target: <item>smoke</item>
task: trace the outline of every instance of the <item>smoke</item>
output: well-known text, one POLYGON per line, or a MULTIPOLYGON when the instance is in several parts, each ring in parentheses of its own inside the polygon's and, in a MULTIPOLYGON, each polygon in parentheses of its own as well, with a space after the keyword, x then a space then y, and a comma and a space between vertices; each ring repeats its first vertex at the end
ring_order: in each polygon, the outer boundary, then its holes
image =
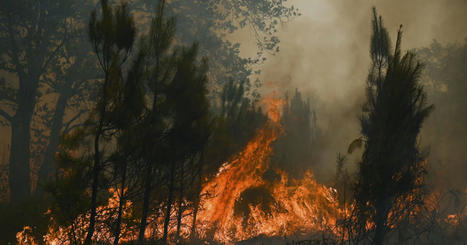
MULTIPOLYGON (((322 179, 328 179, 333 176, 335 169, 335 159, 338 152, 346 153, 349 143, 359 136, 359 115, 365 98, 364 89, 370 63, 369 52, 369 44, 371 32, 371 8, 375 6, 391 36, 393 45, 400 25, 403 24, 403 49, 407 50, 429 46, 434 38, 442 43, 462 42, 467 36, 467 14, 467 1, 461 0, 440 1, 436 0, 389 1, 381 0, 325 0, 296 0, 289 3, 299 8, 302 15, 283 25, 278 35, 280 41, 280 52, 275 55, 270 55, 267 60, 261 67, 262 72, 259 78, 263 81, 263 92, 267 93, 272 90, 282 92, 287 90, 292 91, 297 88, 305 94, 312 96, 318 117, 318 123, 324 134, 324 140, 320 155, 318 166, 315 170, 322 179)), ((242 42, 242 56, 254 56, 254 45, 248 32, 236 33, 233 39, 242 42)), ((355 153, 347 159, 349 169, 354 167, 360 153, 355 153)))
MULTIPOLYGON (((371 9, 374 5, 383 19, 393 41, 400 24, 404 25, 403 48, 410 49, 426 47, 435 39, 443 44, 461 42, 467 37, 467 0, 391 0, 289 0, 288 4, 293 5, 299 9, 302 15, 293 19, 281 26, 278 36, 281 42, 279 54, 268 56, 266 61, 259 67, 262 71, 258 78, 263 82, 263 92, 268 94, 271 90, 281 93, 298 89, 304 94, 312 97, 313 106, 317 113, 319 126, 323 132, 324 137, 317 162, 309 164, 317 166, 316 172, 325 179, 332 177, 335 169, 335 159, 338 152, 345 153, 350 142, 359 136, 359 115, 364 99, 364 88, 370 62, 369 51, 371 9)), ((241 43, 241 55, 247 57, 255 57, 256 53, 255 41, 251 32, 244 30, 234 34, 231 39, 241 43)), ((0 127, 0 145, 7 145, 10 137, 9 127, 0 127)), ((429 133, 423 132, 424 144, 435 147, 436 143, 429 133)), ((359 155, 358 152, 348 157, 348 168, 354 167, 359 155)), ((445 150, 456 149, 457 159, 462 158, 462 150, 444 145, 445 150)), ((447 136, 442 142, 449 144, 451 138, 447 136)), ((434 122, 429 118, 428 123, 434 122)), ((439 158, 447 159, 443 155, 439 158)), ((446 156, 450 152, 444 152, 446 156)))

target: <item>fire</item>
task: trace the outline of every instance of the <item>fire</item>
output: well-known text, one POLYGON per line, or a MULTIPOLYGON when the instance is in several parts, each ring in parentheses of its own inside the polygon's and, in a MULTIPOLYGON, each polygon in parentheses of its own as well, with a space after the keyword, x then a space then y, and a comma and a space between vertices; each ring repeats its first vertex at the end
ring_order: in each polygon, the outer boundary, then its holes
MULTIPOLYGON (((43 242, 48 245, 65 244, 81 244, 84 240, 87 230, 90 213, 86 213, 79 216, 74 220, 70 226, 66 227, 59 227, 54 230, 54 221, 51 216, 48 232, 43 238, 43 242)), ((108 190, 111 195, 108 200, 108 205, 98 207, 97 211, 98 215, 96 225, 96 230, 99 231, 95 233, 94 238, 96 241, 105 242, 112 242, 112 232, 111 228, 108 224, 108 218, 111 217, 115 220, 116 214, 114 211, 119 205, 119 195, 117 190, 112 188, 108 190)), ((32 234, 32 228, 26 225, 21 232, 18 232, 16 236, 18 244, 31 245, 35 245, 39 244, 34 238, 32 234)), ((121 241, 128 241, 134 239, 133 235, 130 231, 130 227, 123 223, 122 224, 121 241)), ((129 216, 132 204, 131 201, 126 201, 123 207, 123 217, 129 216)), ((44 215, 49 215, 51 210, 48 210, 44 215)))
MULTIPOLYGON (((210 193, 211 198, 203 200, 201 204, 201 210, 198 221, 199 221, 201 230, 201 236, 205 238, 212 225, 216 230, 214 237, 215 240, 224 241, 228 241, 232 239, 229 230, 242 228, 238 226, 239 221, 234 214, 234 206, 235 202, 246 189, 254 187, 257 187, 263 184, 262 175, 268 168, 268 159, 273 150, 271 144, 277 139, 280 128, 278 122, 279 116, 277 106, 280 103, 275 103, 269 110, 270 120, 263 129, 258 132, 254 139, 249 142, 243 151, 234 156, 231 161, 224 164, 215 178, 204 185, 202 193, 210 193)), ((237 231, 235 236, 241 236, 237 231)))
MULTIPOLYGON (((337 215, 342 212, 339 208, 336 196, 336 190, 317 183, 311 173, 307 172, 304 178, 300 180, 289 178, 287 174, 280 170, 272 170, 279 178, 273 182, 265 180, 263 176, 269 168, 270 157, 273 152, 272 144, 283 131, 280 121, 281 106, 285 103, 279 99, 267 98, 263 102, 268 109, 267 113, 269 118, 266 124, 246 146, 242 151, 235 155, 221 167, 217 175, 203 186, 197 222, 197 234, 200 238, 213 240, 227 244, 261 235, 272 236, 292 235, 301 232, 311 232, 321 230, 326 226, 335 225, 337 215), (261 199, 253 200, 248 200, 252 194, 261 199)), ((89 217, 88 213, 79 216, 70 227, 49 228, 49 233, 43 237, 46 244, 70 244, 70 236, 82 242, 85 236, 89 217)), ((110 228, 105 223, 104 217, 115 215, 110 212, 118 207, 119 199, 117 190, 110 189, 111 196, 107 205, 98 208, 98 217, 96 233, 93 240, 103 242, 111 242, 112 233, 110 228)), ((144 236, 149 237, 153 234, 161 234, 163 215, 150 215, 148 222, 159 224, 155 227, 148 227, 144 236)), ((31 227, 25 227, 23 231, 17 234, 17 239, 20 244, 37 244, 30 236, 31 227)), ((136 228, 123 225, 121 242, 136 239, 137 235, 136 228)), ((181 236, 188 239, 190 232, 189 227, 184 226, 181 231, 181 236)), ((191 224, 193 216, 185 215, 183 219, 183 224, 191 224)), ((124 213, 130 212, 132 203, 128 200, 124 206, 124 213)), ((185 210, 185 214, 189 214, 193 210, 185 210)))
MULTIPOLYGON (((289 236, 299 234, 311 234, 315 232, 326 232, 337 237, 345 236, 338 226, 338 221, 349 217, 352 209, 352 204, 348 207, 344 208, 340 206, 337 197, 337 190, 318 183, 311 172, 305 172, 303 179, 295 179, 290 177, 282 170, 270 168, 270 158, 273 152, 273 143, 284 131, 280 123, 281 114, 281 107, 285 102, 279 99, 267 98, 263 102, 268 109, 267 114, 269 119, 266 123, 247 144, 243 150, 233 156, 230 161, 223 164, 215 177, 207 181, 202 187, 200 204, 196 222, 196 234, 199 239, 212 240, 225 244, 229 244, 259 236, 289 236), (266 178, 265 174, 273 174, 274 178, 266 178)), ((42 240, 47 244, 67 244, 82 243, 87 231, 89 216, 89 212, 78 216, 69 227, 53 227, 54 221, 51 217, 49 230, 42 240)), ((108 243, 113 241, 112 227, 108 225, 110 219, 115 219, 115 213, 120 201, 117 190, 109 189, 110 196, 107 205, 99 207, 94 241, 102 243, 108 243)), ((148 226, 145 232, 145 238, 158 238, 162 232, 164 217, 164 204, 160 203, 155 213, 148 217, 148 226)), ((188 239, 191 235, 191 227, 193 220, 193 207, 186 202, 186 208, 183 217, 180 235, 182 239, 188 239)), ((138 235, 137 219, 133 218, 132 222, 122 223, 121 242, 136 240, 138 235)), ((27 226, 17 234, 18 244, 39 244, 33 239, 32 228, 27 226)), ((131 219, 132 202, 127 200, 123 206, 123 218, 131 219)), ((449 215, 445 221, 454 224, 458 224, 460 216, 449 215)), ((176 221, 171 219, 169 233, 173 239, 176 221)), ((392 211, 389 219, 397 219, 396 212, 392 211)), ((367 229, 371 228, 374 224, 368 224, 367 229)))
POLYGON ((300 231, 309 232, 323 229, 323 225, 336 225, 336 216, 339 212, 335 189, 329 188, 319 184, 315 181, 312 174, 307 172, 302 180, 290 179, 285 172, 278 170, 273 170, 280 176, 280 180, 270 184, 262 177, 269 167, 270 157, 273 151, 272 144, 283 130, 280 124, 280 107, 284 101, 271 99, 264 100, 269 107, 268 111, 269 121, 248 144, 245 149, 233 157, 231 161, 225 163, 215 178, 205 184, 202 193, 207 193, 213 197, 202 200, 199 218, 200 237, 210 238, 208 234, 214 229, 213 239, 224 243, 243 240, 261 235, 272 236, 290 235, 300 231), (244 196, 249 191, 259 196, 266 195, 258 202, 245 203, 243 211, 240 216, 236 210, 241 209, 244 196))

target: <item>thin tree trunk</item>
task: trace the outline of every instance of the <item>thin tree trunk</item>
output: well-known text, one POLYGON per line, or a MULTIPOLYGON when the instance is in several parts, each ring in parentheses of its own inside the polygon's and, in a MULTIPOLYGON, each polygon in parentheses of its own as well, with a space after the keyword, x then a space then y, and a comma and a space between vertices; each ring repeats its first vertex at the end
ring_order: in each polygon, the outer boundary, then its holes
MULTIPOLYGON (((142 215, 139 230, 138 243, 143 245, 145 238, 144 236, 147 224, 147 219, 149 211, 149 207, 150 197, 152 189, 151 181, 151 177, 153 169, 152 162, 148 162, 149 165, 146 174, 144 190, 143 205, 142 215)), ((157 118, 157 107, 158 93, 157 89, 158 87, 157 81, 154 85, 152 112, 151 118, 154 123, 157 118)), ((158 54, 156 54, 156 58, 155 77, 157 78, 159 73, 160 59, 158 54)))
MULTIPOLYGON (((157 240, 158 221, 158 220, 160 216, 161 212, 159 212, 159 208, 158 207, 155 213, 154 221, 153 232, 151 233, 151 237, 153 240, 157 240)), ((156 206, 158 206, 157 204, 156 206)))
POLYGON ((147 226, 147 219, 149 208, 150 197, 151 191, 151 179, 152 167, 149 167, 146 173, 145 183, 144 190, 143 204, 142 215, 139 230, 138 242, 139 244, 143 244, 144 243, 146 226, 147 226))
POLYGON ((387 229, 387 224, 386 224, 389 211, 388 207, 389 207, 387 200, 388 199, 382 198, 384 199, 379 202, 378 201, 377 211, 375 219, 375 233, 373 241, 373 245, 381 245, 383 244, 387 229))
POLYGON ((196 183, 198 194, 194 201, 193 219, 192 222, 191 231, 190 235, 191 239, 194 239, 196 235, 196 227, 197 213, 199 209, 200 200, 201 196, 201 189, 202 177, 201 179, 204 160, 204 151, 201 151, 200 157, 199 160, 199 164, 197 173, 193 173, 193 177, 191 181, 191 185, 195 184, 196 177, 198 177, 198 181, 196 183))
POLYGON ((122 181, 120 193, 120 198, 119 203, 118 214, 116 224, 115 236, 114 245, 118 245, 119 240, 120 238, 121 226, 121 222, 123 209, 123 205, 125 201, 125 192, 124 194, 125 189, 126 175, 127 167, 127 163, 125 160, 124 163, 122 171, 122 181))
POLYGON ((104 121, 104 116, 106 111, 107 95, 107 89, 109 81, 109 72, 106 72, 105 75, 103 87, 102 101, 98 107, 99 111, 99 120, 94 141, 94 164, 92 172, 93 172, 91 200, 91 209, 89 225, 88 230, 84 244, 89 245, 91 244, 93 233, 94 235, 96 217, 98 184, 100 169, 101 171, 101 163, 99 145, 100 137, 103 133, 104 121))
POLYGON ((167 242, 168 231, 171 213, 172 206, 173 200, 174 185, 175 171, 175 163, 171 163, 171 169, 169 179, 169 191, 167 203, 166 208, 166 213, 164 223, 163 237, 162 240, 165 245, 167 242))
POLYGON ((180 183, 179 198, 178 207, 177 224, 176 239, 179 240, 180 238, 180 233, 181 223, 183 211, 183 205, 184 185, 184 163, 181 164, 180 173, 180 183))
POLYGON ((200 197, 198 196, 196 199, 194 204, 193 217, 191 229, 191 233, 190 235, 191 239, 194 239, 196 236, 196 226, 197 214, 199 207, 199 201, 200 197))
POLYGON ((99 147, 99 143, 100 135, 102 127, 102 119, 99 126, 99 127, 94 140, 94 155, 93 178, 92 186, 91 201, 91 211, 89 224, 88 231, 84 244, 89 245, 91 244, 92 237, 95 229, 95 221, 97 213, 96 214, 97 202, 98 180, 98 178, 100 170, 100 162, 99 147))

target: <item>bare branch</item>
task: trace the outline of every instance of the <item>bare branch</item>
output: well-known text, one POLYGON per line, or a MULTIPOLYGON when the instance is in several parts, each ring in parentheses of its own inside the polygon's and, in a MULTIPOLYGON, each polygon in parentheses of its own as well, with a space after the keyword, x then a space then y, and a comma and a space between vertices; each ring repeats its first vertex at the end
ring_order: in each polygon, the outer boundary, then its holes
POLYGON ((10 122, 11 122, 13 118, 12 117, 12 116, 8 114, 8 113, 1 109, 0 110, 0 116, 4 117, 4 118, 10 122))
POLYGON ((63 134, 67 134, 73 130, 73 129, 83 126, 85 126, 85 123, 77 123, 79 124, 74 124, 74 125, 63 130, 63 134))
POLYGON ((51 62, 53 58, 55 58, 57 54, 61 49, 67 41, 68 39, 68 28, 66 27, 66 23, 65 21, 64 27, 65 31, 63 39, 61 40, 59 46, 58 44, 54 50, 44 62, 42 68, 42 70, 45 70, 50 62, 51 62))
POLYGON ((71 124, 81 117, 85 112, 88 112, 85 110, 80 110, 76 115, 67 122, 64 126, 64 132, 68 132, 72 130, 71 129, 78 127, 77 125, 83 125, 82 123, 71 126, 71 124))

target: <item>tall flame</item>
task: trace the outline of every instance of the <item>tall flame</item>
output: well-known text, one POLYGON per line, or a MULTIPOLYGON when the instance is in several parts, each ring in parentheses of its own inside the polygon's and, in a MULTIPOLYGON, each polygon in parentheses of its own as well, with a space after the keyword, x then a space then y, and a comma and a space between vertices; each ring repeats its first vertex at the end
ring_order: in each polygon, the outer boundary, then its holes
MULTIPOLYGON (((264 180, 263 175, 269 169, 270 157, 273 151, 272 144, 283 131, 280 121, 281 107, 285 101, 278 99, 268 98, 262 101, 267 108, 268 120, 263 128, 259 130, 242 151, 232 157, 230 161, 225 163, 213 179, 204 184, 202 191, 202 198, 196 223, 198 236, 203 239, 210 239, 227 244, 261 235, 269 236, 294 234, 300 231, 309 232, 315 230, 322 230, 325 224, 335 224, 336 220, 335 215, 339 211, 336 196, 336 190, 319 184, 315 181, 312 174, 307 172, 302 180, 290 179, 284 171, 274 170, 280 179, 271 183, 264 180), (244 194, 256 188, 263 191, 272 199, 268 203, 249 202, 243 199, 244 194), (247 206, 243 213, 237 215, 238 203, 246 202, 247 206)), ((66 227, 61 227, 57 230, 51 228, 43 240, 48 244, 69 244, 69 235, 71 231, 76 232, 79 240, 83 238, 87 228, 87 222, 89 214, 83 214, 73 222, 74 226, 66 227)), ((105 224, 105 220, 98 220, 98 231, 93 238, 97 241, 106 242, 111 241, 111 230, 105 224)), ((106 213, 118 206, 119 198, 115 190, 110 189, 111 196, 107 205, 97 208, 103 218, 106 213)), ((20 244, 37 244, 31 237, 30 227, 26 227, 16 235, 20 244)), ((123 235, 121 241, 136 239, 136 229, 131 233, 131 227, 123 226, 123 235)), ((157 225, 157 229, 148 227, 145 235, 161 233, 162 225, 157 225)), ((162 214, 148 219, 159 224, 163 223, 162 214)), ((188 238, 190 231, 186 226, 181 232, 182 237, 188 238)), ((183 223, 191 225, 192 216, 186 215, 183 219, 183 223)), ((124 207, 125 212, 129 212, 132 203, 128 200, 124 207)), ((190 213, 191 209, 184 212, 190 213)))
POLYGON ((264 102, 268 107, 268 115, 269 119, 265 126, 257 132, 256 136, 248 143, 244 150, 233 157, 231 161, 224 164, 215 178, 204 185, 202 192, 214 197, 204 199, 201 204, 201 211, 199 215, 198 225, 201 237, 208 238, 210 232, 214 230, 212 238, 217 241, 228 243, 235 241, 243 240, 260 235, 273 236, 290 235, 300 231, 322 230, 323 224, 335 224, 337 211, 339 213, 335 190, 319 184, 315 181, 312 174, 307 172, 302 180, 289 179, 285 172, 278 170, 273 170, 280 176, 280 180, 273 183, 267 183, 263 178, 264 173, 269 169, 270 157, 273 151, 272 144, 283 130, 280 124, 280 108, 284 102, 278 99, 267 98, 264 102), (235 214, 235 203, 242 201, 242 193, 259 187, 273 199, 265 204, 263 199, 260 203, 255 202, 247 203, 247 217, 235 214))
MULTIPOLYGON (((196 230, 199 238, 228 244, 262 235, 267 236, 288 236, 298 234, 306 234, 322 231, 339 236, 343 233, 337 229, 337 220, 348 216, 352 207, 341 208, 338 203, 336 190, 318 183, 310 172, 305 172, 303 179, 295 179, 288 176, 284 171, 277 169, 270 169, 270 158, 273 152, 273 143, 284 131, 280 123, 280 113, 284 100, 268 98, 263 101, 268 110, 268 120, 241 152, 233 156, 231 160, 223 164, 216 176, 202 186, 200 205, 196 223, 196 230), (272 181, 264 177, 267 171, 274 173, 276 177, 272 181)), ((89 213, 79 216, 69 227, 49 228, 49 233, 42 238, 46 244, 71 244, 70 233, 81 242, 85 235, 88 223, 89 213)), ((109 216, 116 216, 109 210, 114 210, 118 206, 119 196, 115 190, 110 189, 111 196, 107 205, 98 208, 97 230, 93 239, 98 242, 112 242, 111 228, 106 224, 109 216)), ((163 204, 160 204, 159 212, 148 217, 148 222, 156 226, 148 226, 145 233, 146 237, 161 234, 164 220, 163 204)), ((136 225, 122 224, 121 242, 137 239, 137 233, 138 229, 136 225)), ((32 228, 27 226, 17 234, 18 244, 38 244, 32 237, 32 228)), ((459 215, 450 215, 446 218, 446 222, 458 225, 459 219, 467 216, 467 208, 459 215)), ((192 225, 193 211, 188 208, 184 212, 182 224, 192 225)), ((190 238, 191 227, 181 226, 181 238, 190 238)), ((124 215, 131 219, 131 202, 127 201, 124 206, 124 215)), ((170 224, 171 228, 168 233, 174 233, 176 221, 172 220, 170 224)), ((390 220, 399 218, 391 213, 390 220)), ((368 224, 370 228, 374 224, 368 224)))

